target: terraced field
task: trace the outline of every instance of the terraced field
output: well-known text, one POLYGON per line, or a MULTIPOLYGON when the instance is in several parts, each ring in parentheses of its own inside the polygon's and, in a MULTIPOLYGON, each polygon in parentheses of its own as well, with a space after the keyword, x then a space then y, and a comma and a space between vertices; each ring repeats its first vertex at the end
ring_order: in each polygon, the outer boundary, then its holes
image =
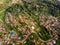
POLYGON ((60 45, 60 2, 57 0, 0 0, 0 45, 60 45))

